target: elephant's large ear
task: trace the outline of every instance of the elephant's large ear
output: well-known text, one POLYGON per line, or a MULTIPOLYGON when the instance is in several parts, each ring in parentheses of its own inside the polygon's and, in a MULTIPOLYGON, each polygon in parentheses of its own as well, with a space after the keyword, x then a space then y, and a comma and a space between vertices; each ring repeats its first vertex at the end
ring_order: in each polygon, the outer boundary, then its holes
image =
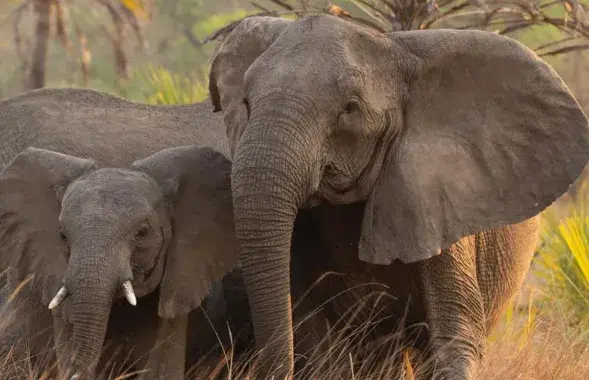
POLYGON ((397 258, 405 262, 414 262, 432 257, 465 236, 525 220, 538 214, 564 193, 579 176, 589 159, 589 131, 587 118, 559 76, 532 52, 514 40, 488 32, 439 30, 404 32, 391 35, 393 54, 399 59, 405 59, 408 88, 406 103, 399 123, 403 129, 399 142, 368 200, 360 244, 360 258, 368 262, 386 264, 397 258))
POLYGON ((233 154, 249 117, 247 107, 244 101, 244 90, 243 81, 245 73, 252 63, 268 48, 291 21, 283 18, 260 16, 254 16, 242 20, 229 35, 220 47, 213 58, 209 78, 209 91, 215 112, 222 110, 231 152, 233 154))
POLYGON ((13 268, 20 282, 33 275, 32 284, 42 292, 42 302, 47 306, 62 285, 62 279, 67 265, 64 253, 67 248, 60 237, 59 216, 61 199, 66 188, 72 181, 95 167, 93 161, 36 148, 28 148, 16 156, 4 169, 0 174, 0 256, 3 268, 9 266, 13 268))
POLYGON ((200 148, 196 146, 185 146, 163 150, 145 159, 135 162, 133 166, 149 175, 159 183, 166 197, 170 199, 173 235, 167 254, 163 278, 160 289, 159 316, 171 319, 179 314, 185 314, 199 306, 204 298, 208 295, 214 282, 220 279, 238 263, 238 258, 234 227, 230 179, 231 163, 223 154, 209 148, 200 148))

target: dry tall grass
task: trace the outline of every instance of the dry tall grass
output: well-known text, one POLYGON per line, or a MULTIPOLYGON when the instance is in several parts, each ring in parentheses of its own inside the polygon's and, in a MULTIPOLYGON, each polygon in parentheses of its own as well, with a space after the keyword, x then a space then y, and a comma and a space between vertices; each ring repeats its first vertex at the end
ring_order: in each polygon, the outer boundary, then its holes
POLYGON ((537 329, 530 335, 523 346, 515 339, 508 338, 491 344, 483 364, 477 377, 478 380, 489 380, 493 379, 510 380, 583 380, 589 379, 589 346, 586 341, 578 340, 564 337, 563 331, 556 327, 552 327, 547 330, 537 329))
MULTIPOLYGON (((589 283, 587 265, 589 257, 589 188, 583 187, 586 191, 571 207, 564 218, 553 218, 545 226, 537 258, 529 274, 533 289, 530 294, 526 285, 489 336, 485 358, 477 370, 476 380, 589 380, 589 331, 587 322, 587 287, 589 283)), ((411 364, 411 353, 401 345, 396 333, 375 342, 366 338, 374 327, 374 321, 355 328, 346 323, 323 338, 329 345, 327 352, 312 352, 308 357, 308 364, 304 369, 304 379, 341 379, 364 380, 388 379, 397 380, 420 380, 420 368, 411 364), (395 357, 399 360, 382 359, 382 352, 390 353, 386 358, 395 357)), ((254 379, 250 369, 257 359, 249 354, 236 358, 229 347, 220 358, 207 358, 206 363, 191 370, 186 377, 190 379, 224 379, 229 380, 254 379)), ((28 358, 27 375, 18 379, 50 379, 55 367, 48 350, 39 358, 28 358)), ((119 363, 115 368, 124 370, 111 372, 106 378, 121 380, 136 377, 128 371, 130 363, 119 363)), ((16 364, 10 354, 0 360, 0 380, 9 380, 5 373, 16 364)), ((0 330, 4 329, 11 316, 0 308, 0 330)), ((0 293, 0 298, 11 299, 10 295, 0 293)), ((369 302, 365 301, 358 307, 366 307, 369 302)))
MULTIPOLYGON (((555 313, 537 316, 533 307, 522 312, 512 308, 490 337, 486 354, 476 376, 476 380, 589 380, 589 339, 582 329, 570 327, 564 314, 557 317, 555 313)), ((329 351, 313 358, 304 379, 342 379, 365 380, 387 379, 400 380, 419 380, 419 369, 411 366, 407 353, 401 356, 401 364, 388 360, 381 360, 371 354, 371 347, 351 343, 371 327, 367 325, 352 331, 352 335, 355 339, 337 334, 329 351), (312 366, 327 363, 320 371, 315 371, 312 366)), ((190 371, 186 378, 193 379, 254 379, 249 370, 255 358, 235 360, 229 348, 222 357, 207 366, 201 366, 190 371)), ((50 379, 55 365, 42 359, 41 366, 35 366, 31 360, 28 379, 50 379)), ((2 375, 14 363, 10 357, 5 357, 0 362, 0 380, 9 379, 2 375)), ((402 351, 394 336, 376 345, 389 344, 391 350, 402 351)), ((119 380, 134 378, 134 373, 111 374, 107 378, 119 380)))

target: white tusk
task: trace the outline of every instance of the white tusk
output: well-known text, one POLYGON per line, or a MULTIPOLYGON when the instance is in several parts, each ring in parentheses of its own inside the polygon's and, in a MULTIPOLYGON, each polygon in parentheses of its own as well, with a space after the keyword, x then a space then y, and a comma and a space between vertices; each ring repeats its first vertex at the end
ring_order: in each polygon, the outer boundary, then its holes
POLYGON ((80 377, 80 375, 78 374, 74 374, 71 378, 70 380, 78 380, 80 377))
POLYGON ((137 302, 135 294, 130 280, 126 280, 122 285, 125 295, 125 296, 128 301, 132 306, 136 306, 137 302))
POLYGON ((63 301, 68 296, 68 292, 64 285, 63 285, 47 307, 51 310, 60 305, 63 301))

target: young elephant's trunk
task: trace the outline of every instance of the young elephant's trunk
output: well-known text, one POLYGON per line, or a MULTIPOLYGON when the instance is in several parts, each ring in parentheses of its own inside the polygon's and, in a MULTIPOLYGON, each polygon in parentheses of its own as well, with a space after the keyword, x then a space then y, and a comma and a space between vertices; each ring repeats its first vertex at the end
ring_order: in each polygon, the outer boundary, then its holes
POLYGON ((136 301, 130 282, 124 282, 121 275, 122 271, 106 261, 104 254, 85 253, 81 255, 76 255, 71 259, 64 287, 53 300, 50 308, 56 307, 66 297, 70 298, 70 310, 73 334, 68 345, 71 351, 67 353, 65 369, 69 379, 72 375, 77 379, 94 379, 96 367, 101 355, 112 305, 116 293, 123 287, 126 291, 127 298, 133 305, 136 301))
POLYGON ((104 281, 94 281, 97 279, 90 279, 84 286, 80 287, 76 286, 74 295, 72 293, 72 320, 73 324, 72 351, 73 369, 85 378, 92 378, 102 351, 104 341, 114 293, 114 287, 105 285, 104 281))

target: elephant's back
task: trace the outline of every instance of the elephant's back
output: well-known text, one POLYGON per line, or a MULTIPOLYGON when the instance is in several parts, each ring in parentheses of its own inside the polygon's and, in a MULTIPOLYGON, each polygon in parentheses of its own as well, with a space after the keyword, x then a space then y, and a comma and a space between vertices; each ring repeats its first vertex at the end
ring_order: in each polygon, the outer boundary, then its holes
POLYGON ((8 138, 0 146, 0 158, 3 163, 28 146, 49 149, 72 155, 93 158, 100 166, 126 166, 137 159, 145 157, 163 149, 176 146, 196 144, 209 146, 228 155, 228 151, 222 119, 219 114, 213 113, 210 105, 206 102, 187 105, 159 106, 136 103, 108 94, 92 90, 72 89, 44 89, 32 91, 0 102, 0 128, 8 138))

